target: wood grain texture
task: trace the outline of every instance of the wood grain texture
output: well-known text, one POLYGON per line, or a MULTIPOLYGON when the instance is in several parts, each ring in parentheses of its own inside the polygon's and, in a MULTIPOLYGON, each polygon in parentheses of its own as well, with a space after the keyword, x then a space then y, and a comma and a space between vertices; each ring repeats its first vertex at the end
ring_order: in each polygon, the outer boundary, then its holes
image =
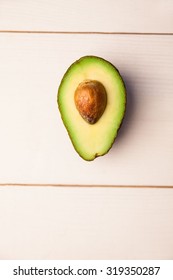
POLYGON ((173 164, 173 109, 173 81, 172 77, 173 63, 173 36, 158 36, 92 35, 77 35, 71 34, 67 35, 19 34, 0 34, 0 74, 1 78, 0 89, 0 124, 1 128, 0 163, 0 183, 58 184, 113 185, 130 185, 173 186, 172 168, 173 164), (74 150, 61 120, 56 101, 58 87, 61 79, 68 66, 81 56, 89 54, 98 55, 112 62, 120 71, 125 80, 127 91, 128 104, 126 116, 118 137, 111 151, 107 155, 89 163, 82 160, 74 150))
POLYGON ((172 217, 173 209, 173 190, 164 189, 109 189, 65 188, 36 188, 9 187, 0 189, 0 259, 108 259, 173 259, 173 221, 172 217))
POLYGON ((138 32, 161 33, 173 33, 173 11, 172 0, 148 0, 144 1, 140 0, 131 0, 130 2, 127 0, 110 0, 106 1, 102 0, 89 1, 76 0, 72 1, 64 0, 41 0, 27 0, 23 1, 17 0, 0 0, 0 30, 19 30, 42 31, 84 31, 119 32, 138 32))

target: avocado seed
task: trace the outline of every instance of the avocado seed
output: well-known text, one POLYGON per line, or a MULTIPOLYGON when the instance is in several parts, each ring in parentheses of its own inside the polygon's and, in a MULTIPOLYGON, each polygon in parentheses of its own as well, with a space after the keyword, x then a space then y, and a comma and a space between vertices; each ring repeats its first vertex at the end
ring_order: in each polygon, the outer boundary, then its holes
POLYGON ((76 107, 82 118, 90 124, 95 124, 100 118, 104 112, 107 104, 107 94, 104 86, 99 82, 95 80, 85 80, 79 84, 75 92, 74 98, 76 107))

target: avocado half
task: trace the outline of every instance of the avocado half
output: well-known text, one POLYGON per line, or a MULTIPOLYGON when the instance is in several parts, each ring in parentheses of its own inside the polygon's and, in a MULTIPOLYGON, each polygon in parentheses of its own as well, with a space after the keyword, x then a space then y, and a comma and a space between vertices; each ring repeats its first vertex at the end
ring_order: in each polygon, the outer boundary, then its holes
POLYGON ((93 160, 97 157, 102 156, 108 152, 112 146, 116 137, 125 113, 126 101, 126 94, 125 85, 119 71, 109 62, 102 58, 94 56, 84 56, 72 64, 65 73, 59 87, 57 101, 61 117, 74 147, 78 154, 85 160, 89 161, 93 160))

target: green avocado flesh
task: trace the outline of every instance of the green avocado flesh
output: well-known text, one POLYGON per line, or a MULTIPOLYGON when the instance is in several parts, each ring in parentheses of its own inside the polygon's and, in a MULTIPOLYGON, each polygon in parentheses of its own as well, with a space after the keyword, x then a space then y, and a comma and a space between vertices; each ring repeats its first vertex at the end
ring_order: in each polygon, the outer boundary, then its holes
POLYGON ((93 160, 97 157, 106 154, 112 146, 124 116, 126 104, 126 92, 124 83, 118 70, 110 63, 102 58, 94 56, 85 56, 76 61, 69 67, 60 84, 58 92, 58 105, 62 120, 67 130, 73 145, 78 154, 85 160, 89 161, 93 160), (89 80, 97 81, 103 85, 106 91, 107 97, 107 102, 104 111, 99 119, 93 124, 87 122, 81 115, 75 104, 75 92, 81 82, 82 83, 89 80))

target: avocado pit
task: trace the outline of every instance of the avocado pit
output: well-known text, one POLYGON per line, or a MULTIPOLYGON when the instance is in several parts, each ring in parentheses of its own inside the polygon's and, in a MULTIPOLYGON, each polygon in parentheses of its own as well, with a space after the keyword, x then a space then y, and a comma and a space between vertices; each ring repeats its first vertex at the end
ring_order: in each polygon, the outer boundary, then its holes
POLYGON ((95 124, 100 118, 103 114, 105 110, 107 103, 107 94, 105 88, 101 82, 94 80, 85 80, 79 84, 75 92, 74 97, 75 104, 78 111, 83 119, 90 124, 95 124))

